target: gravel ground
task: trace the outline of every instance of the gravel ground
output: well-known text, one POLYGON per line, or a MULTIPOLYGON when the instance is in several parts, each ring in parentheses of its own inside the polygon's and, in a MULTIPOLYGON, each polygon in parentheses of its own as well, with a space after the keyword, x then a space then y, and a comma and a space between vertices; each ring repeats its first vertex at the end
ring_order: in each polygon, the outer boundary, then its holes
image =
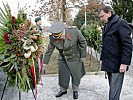
MULTIPOLYGON (((133 78, 133 58, 132 61, 130 68, 129 66, 129 71, 126 73, 133 78)), ((133 56, 132 55, 132 57, 133 57, 133 56)))
MULTIPOLYGON (((108 83, 107 79, 104 78, 104 73, 101 73, 101 72, 97 75, 96 75, 93 73, 89 73, 82 78, 80 86, 79 95, 79 99, 77 100, 108 100, 108 83)), ((56 74, 52 75, 43 75, 42 77, 43 85, 44 86, 38 85, 38 95, 37 100, 73 100, 72 96, 72 92, 71 83, 69 88, 68 90, 68 93, 59 98, 56 98, 55 95, 59 90, 58 81, 58 75, 56 74)), ((121 95, 121 100, 133 100, 133 88, 132 83, 133 85, 133 79, 130 75, 126 74, 121 95)), ((28 92, 30 93, 21 93, 23 94, 21 96, 22 100, 34 100, 34 98, 31 91, 28 92)))
MULTIPOLYGON (((89 73, 88 73, 82 78, 79 90, 79 96, 78 100, 108 100, 108 92, 109 88, 108 85, 108 81, 105 77, 103 72, 98 72, 97 76, 95 72, 91 72, 89 73)), ((52 74, 50 75, 43 75, 42 78, 43 86, 39 85, 38 86, 38 95, 37 100, 73 100, 72 94, 73 92, 71 86, 71 82, 68 91, 68 93, 59 98, 56 98, 55 95, 59 90, 58 81, 58 75, 56 74, 52 74)), ((125 77, 122 90, 121 93, 121 99, 119 100, 133 100, 133 60, 132 58, 132 63, 129 69, 129 71, 125 73, 125 77)), ((34 98, 31 91, 27 92, 29 93, 22 93, 22 100, 34 100, 34 98)))
MULTIPOLYGON (((95 73, 88 73, 82 78, 79 90, 79 99, 77 100, 108 100, 108 83, 107 79, 104 78, 104 74, 103 72, 99 72, 96 76, 95 73)), ((59 98, 56 98, 55 95, 59 90, 58 81, 58 75, 56 74, 51 74, 49 75, 43 75, 42 78, 43 85, 44 86, 40 85, 37 86, 38 90, 37 100, 73 100, 72 95, 73 95, 72 92, 71 83, 69 89, 68 88, 68 93, 59 98)), ((133 100, 133 77, 130 73, 126 73, 122 91, 121 95, 121 99, 119 100, 133 100)), ((8 87, 4 95, 3 100, 19 100, 18 90, 14 88, 10 87, 9 89, 8 87)), ((33 95, 31 91, 27 92, 29 93, 21 93, 21 100, 34 100, 34 99, 33 95)))
MULTIPOLYGON (((96 73, 95 72, 91 72, 89 73, 88 73, 82 78, 79 90, 79 99, 77 100, 108 100, 108 92, 109 86, 108 88, 108 83, 107 78, 106 80, 103 72, 99 72, 96 76, 96 73)), ((55 95, 59 90, 58 81, 58 75, 56 74, 50 74, 48 75, 43 75, 42 78, 43 86, 39 85, 36 87, 38 87, 38 91, 37 100, 73 100, 72 93, 73 92, 71 87, 71 83, 69 89, 68 88, 68 93, 59 98, 56 98, 55 95)), ((121 99, 119 100, 133 100, 133 61, 132 59, 132 64, 128 72, 126 72, 125 77, 121 94, 121 99)), ((4 96, 2 100, 19 100, 19 96, 18 91, 16 88, 12 87, 8 88, 7 87, 4 96)), ((29 93, 21 93, 21 100, 34 100, 34 99, 33 95, 31 91, 27 92, 29 93)), ((6 76, 1 74, 0 72, 0 98, 2 93, 3 87, 3 85, 2 85, 4 81, 2 81, 3 79, 1 76, 6 76)))
MULTIPOLYGON (((108 100, 108 92, 109 88, 108 85, 108 81, 105 77, 103 72, 99 72, 96 76, 95 74, 97 73, 93 72, 94 73, 90 72, 91 73, 88 73, 82 78, 79 90, 79 96, 78 100, 108 100)), ((37 100, 73 100, 72 96, 73 90, 72 92, 71 83, 69 88, 68 90, 68 93, 59 98, 56 98, 55 95, 59 90, 58 81, 58 75, 56 74, 52 74, 54 75, 44 75, 42 76, 43 86, 39 85, 38 86, 38 95, 37 100)), ((121 93, 121 99, 119 100, 133 100, 133 60, 132 58, 132 62, 128 72, 125 73, 125 77, 122 90, 121 93)), ((22 100, 34 100, 33 96, 31 91, 28 93, 22 93, 22 100)))

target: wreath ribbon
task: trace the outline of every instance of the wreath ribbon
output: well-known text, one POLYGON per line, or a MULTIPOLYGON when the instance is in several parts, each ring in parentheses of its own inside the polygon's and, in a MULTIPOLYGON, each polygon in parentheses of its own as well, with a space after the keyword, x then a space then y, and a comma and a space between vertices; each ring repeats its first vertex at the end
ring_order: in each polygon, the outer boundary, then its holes
POLYGON ((43 85, 41 77, 42 73, 43 66, 42 59, 41 60, 40 55, 37 55, 38 59, 38 64, 40 76, 41 84, 43 85))
POLYGON ((34 64, 34 60, 32 56, 32 63, 31 68, 32 76, 34 81, 35 93, 35 98, 37 98, 37 85, 36 78, 36 74, 34 64))

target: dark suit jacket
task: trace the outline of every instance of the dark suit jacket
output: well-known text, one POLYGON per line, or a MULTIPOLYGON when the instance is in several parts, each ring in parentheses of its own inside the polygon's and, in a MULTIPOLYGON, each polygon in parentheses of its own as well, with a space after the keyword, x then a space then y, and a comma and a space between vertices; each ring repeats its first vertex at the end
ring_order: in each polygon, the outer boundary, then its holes
POLYGON ((100 58, 102 61, 102 69, 103 71, 112 72, 119 72, 120 65, 123 64, 130 65, 132 54, 132 45, 131 34, 131 30, 126 21, 120 18, 116 15, 112 15, 109 19, 109 21, 105 26, 103 30, 102 43, 102 49, 101 58, 100 58))

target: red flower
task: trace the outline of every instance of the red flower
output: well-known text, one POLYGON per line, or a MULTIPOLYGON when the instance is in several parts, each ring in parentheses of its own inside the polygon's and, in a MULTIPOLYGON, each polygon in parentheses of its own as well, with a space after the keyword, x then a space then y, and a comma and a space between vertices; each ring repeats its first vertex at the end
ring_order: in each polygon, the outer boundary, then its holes
POLYGON ((8 33, 6 33, 4 34, 4 38, 6 42, 6 43, 11 44, 11 41, 9 40, 8 33))
POLYGON ((66 34, 66 39, 70 39, 71 38, 70 34, 66 34))
POLYGON ((13 24, 16 24, 16 20, 14 16, 12 16, 12 20, 13 24))

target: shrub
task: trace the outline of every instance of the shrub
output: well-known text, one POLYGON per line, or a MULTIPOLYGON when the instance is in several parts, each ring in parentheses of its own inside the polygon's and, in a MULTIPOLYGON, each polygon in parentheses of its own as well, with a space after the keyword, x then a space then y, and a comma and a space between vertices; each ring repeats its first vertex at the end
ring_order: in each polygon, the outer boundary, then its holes
POLYGON ((99 52, 101 51, 101 40, 102 42, 101 35, 101 28, 99 27, 95 24, 89 24, 91 25, 87 25, 87 26, 82 28, 81 31, 82 33, 86 39, 88 46, 89 46, 93 48, 95 48, 93 49, 99 52))

